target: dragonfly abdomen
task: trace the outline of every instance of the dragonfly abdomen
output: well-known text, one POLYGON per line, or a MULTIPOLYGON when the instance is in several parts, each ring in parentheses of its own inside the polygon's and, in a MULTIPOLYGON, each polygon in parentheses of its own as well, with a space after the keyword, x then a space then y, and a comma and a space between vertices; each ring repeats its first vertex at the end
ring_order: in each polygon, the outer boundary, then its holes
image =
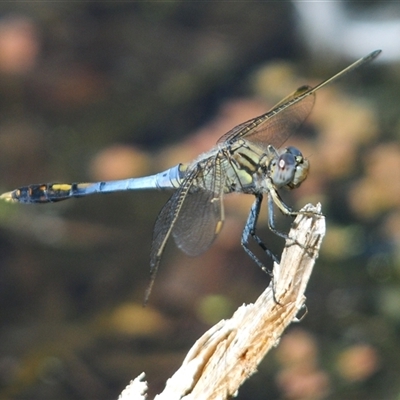
POLYGON ((73 197, 79 197, 85 194, 87 187, 92 184, 82 183, 74 183, 70 184, 62 183, 54 183, 50 184, 34 184, 19 188, 11 192, 4 193, 1 197, 3 199, 10 202, 16 202, 28 204, 31 203, 45 203, 61 201, 73 197))
POLYGON ((185 173, 185 165, 179 163, 178 165, 163 172, 153 175, 142 177, 111 181, 106 181, 90 183, 56 183, 34 184, 18 188, 16 190, 2 194, 0 198, 9 202, 15 202, 28 204, 39 203, 47 203, 65 200, 69 198, 80 197, 98 193, 107 193, 123 191, 153 189, 177 189, 180 185, 185 173))

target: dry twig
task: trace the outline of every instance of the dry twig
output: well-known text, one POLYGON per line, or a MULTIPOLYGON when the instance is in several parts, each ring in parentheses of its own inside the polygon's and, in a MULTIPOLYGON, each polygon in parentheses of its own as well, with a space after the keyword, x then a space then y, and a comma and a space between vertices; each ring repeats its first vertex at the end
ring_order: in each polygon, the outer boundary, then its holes
MULTIPOLYGON (((298 312, 304 307, 305 299, 304 293, 325 232, 325 221, 318 207, 307 205, 295 220, 287 241, 282 256, 280 265, 274 264, 274 280, 254 304, 242 305, 229 320, 222 320, 208 331, 197 341, 189 352, 178 371, 169 379, 163 392, 155 397, 155 400, 208 400, 225 399, 233 397, 245 380, 256 371, 258 365, 269 350, 277 345, 284 330, 290 323, 297 320, 298 312), (272 284, 274 289, 276 302, 273 295, 272 284)), ((143 373, 131 384, 141 389, 136 392, 128 386, 118 400, 145 399, 143 373)))

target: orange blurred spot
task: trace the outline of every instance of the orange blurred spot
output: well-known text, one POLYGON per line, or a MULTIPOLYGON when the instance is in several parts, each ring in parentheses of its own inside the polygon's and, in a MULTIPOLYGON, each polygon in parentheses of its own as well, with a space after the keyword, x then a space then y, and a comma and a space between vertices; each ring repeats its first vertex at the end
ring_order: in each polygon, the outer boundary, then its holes
POLYGON ((355 184, 349 195, 351 205, 355 212, 365 217, 371 217, 381 212, 400 205, 400 181, 398 178, 398 172, 400 169, 400 146, 394 143, 388 143, 376 147, 366 158, 366 176, 355 184))
POLYGON ((318 365, 318 353, 317 344, 313 336, 301 329, 296 329, 284 336, 277 350, 277 358, 282 365, 282 369, 277 376, 277 383, 283 392, 286 399, 313 399, 315 400, 325 398, 330 389, 330 380, 328 374, 321 369, 318 365))
POLYGON ((113 312, 107 322, 107 327, 112 329, 120 333, 128 335, 141 335, 156 334, 161 332, 165 333, 168 326, 167 320, 159 313, 149 307, 145 308, 141 305, 133 303, 125 303, 117 307, 113 312))
POLYGON ((39 51, 39 40, 35 24, 29 19, 25 17, 19 16, 18 17, 6 18, 0 22, 0 71, 7 73, 15 73, 17 74, 24 73, 32 69, 35 65, 39 51))
POLYGON ((111 180, 122 179, 144 175, 148 173, 150 163, 149 156, 144 152, 132 146, 120 145, 115 145, 100 152, 92 161, 90 167, 90 173, 93 179, 98 181, 105 180, 111 180))
POLYGON ((296 76, 294 67, 289 63, 285 61, 274 61, 276 62, 269 63, 257 70, 251 77, 253 89, 254 91, 263 97, 276 99, 276 103, 291 93, 302 84, 296 76))
POLYGON ((342 352, 337 361, 337 367, 343 378, 349 381, 361 381, 366 379, 379 369, 379 357, 376 350, 372 346, 363 344, 365 345, 360 345, 354 346, 342 352))
POLYGON ((318 150, 316 154, 316 163, 319 167, 317 173, 323 174, 325 178, 332 177, 336 179, 347 176, 355 170, 358 166, 359 160, 357 152, 361 144, 368 143, 377 136, 378 130, 376 120, 370 109, 335 93, 335 88, 331 88, 318 94, 317 97, 316 105, 310 117, 310 121, 314 122, 319 134, 318 141, 318 150))
POLYGON ((302 363, 304 362, 314 364, 317 362, 317 349, 315 339, 308 333, 300 329, 295 329, 282 338, 279 348, 277 350, 277 359, 284 365, 290 365, 302 363))
POLYGON ((325 398, 329 391, 330 384, 328 375, 325 372, 317 370, 308 370, 300 368, 290 368, 284 370, 278 374, 278 384, 284 393, 284 398, 289 399, 311 399, 316 400, 325 398))

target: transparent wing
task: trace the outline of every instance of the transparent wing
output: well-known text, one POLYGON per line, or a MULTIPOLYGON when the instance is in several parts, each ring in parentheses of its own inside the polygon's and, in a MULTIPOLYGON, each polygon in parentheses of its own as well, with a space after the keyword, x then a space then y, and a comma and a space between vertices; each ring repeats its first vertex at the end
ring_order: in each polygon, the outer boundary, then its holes
POLYGON ((198 191, 188 194, 182 207, 181 213, 174 226, 172 232, 176 245, 187 254, 191 256, 198 256, 207 250, 211 245, 222 228, 223 222, 223 208, 222 197, 210 191, 199 189, 198 191))
POLYGON ((312 110, 316 91, 363 64, 372 60, 380 54, 381 50, 376 50, 355 62, 335 75, 319 84, 313 88, 306 86, 301 87, 292 94, 281 101, 268 112, 260 116, 250 120, 237 126, 220 138, 218 143, 226 142, 231 143, 239 138, 243 137, 262 146, 271 145, 275 147, 280 147, 294 131, 296 131, 312 110))
POLYGON ((150 281, 145 295, 144 304, 146 304, 151 292, 158 269, 162 254, 173 227, 178 217, 185 199, 188 194, 193 182, 193 174, 189 173, 188 174, 187 178, 183 181, 181 186, 171 197, 161 210, 157 218, 154 229, 153 238, 150 255, 150 281))
POLYGON ((159 214, 156 221, 153 234, 153 238, 150 257, 151 270, 156 269, 167 241, 176 222, 180 213, 185 200, 188 194, 193 181, 190 179, 185 179, 182 184, 181 188, 176 191, 167 202, 162 209, 159 214))
POLYGON ((195 255, 202 253, 210 246, 222 227, 223 219, 222 194, 225 174, 221 167, 221 161, 219 152, 210 157, 197 163, 189 170, 179 189, 175 192, 161 210, 157 218, 154 229, 150 258, 151 273, 155 274, 168 238, 172 232, 176 243, 186 254, 195 255))
POLYGON ((277 104, 275 107, 265 114, 250 120, 237 126, 220 138, 217 143, 226 142, 231 143, 239 138, 244 137, 248 140, 258 144, 260 146, 265 147, 271 145, 278 148, 295 132, 308 116, 311 112, 315 101, 315 97, 314 93, 310 93, 310 87, 303 86, 277 104))
POLYGON ((178 247, 187 254, 193 256, 199 255, 209 248, 222 228, 224 219, 223 196, 225 178, 225 174, 221 166, 221 154, 217 153, 216 155, 209 159, 198 165, 198 171, 194 179, 196 182, 192 187, 185 200, 181 208, 179 218, 177 219, 172 231, 173 236, 178 247))
MULTIPOLYGON (((221 173, 217 174, 220 163, 216 163, 215 167, 205 170, 198 164, 188 173, 181 186, 171 197, 161 210, 157 218, 154 229, 150 258, 150 282, 146 291, 144 303, 146 303, 150 295, 162 255, 171 231, 179 248, 191 255, 197 255, 205 251, 212 243, 222 227, 223 221, 223 211, 222 196, 223 188, 221 184, 223 178, 221 173), (203 179, 207 179, 207 187, 213 190, 202 189, 196 185, 201 180, 206 183, 203 179), (217 190, 218 196, 214 191, 217 190)), ((209 166, 214 165, 208 161, 209 166)))

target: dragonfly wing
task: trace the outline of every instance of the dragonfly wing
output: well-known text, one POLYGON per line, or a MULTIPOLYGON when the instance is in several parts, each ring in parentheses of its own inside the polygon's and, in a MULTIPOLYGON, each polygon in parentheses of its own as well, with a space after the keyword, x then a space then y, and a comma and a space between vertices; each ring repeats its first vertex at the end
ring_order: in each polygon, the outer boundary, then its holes
POLYGON ((222 196, 207 190, 199 189, 194 192, 188 194, 181 209, 181 213, 174 226, 172 232, 176 244, 182 251, 191 256, 198 256, 207 250, 211 245, 222 228, 224 219, 223 214, 223 209, 222 196))
POLYGON ((161 210, 157 218, 154 229, 152 245, 150 257, 151 264, 151 268, 157 266, 168 239, 181 211, 182 207, 190 189, 191 183, 190 181, 184 181, 181 188, 174 193, 161 210))
POLYGON ((194 177, 195 183, 186 197, 181 209, 180 214, 173 228, 172 233, 178 247, 187 254, 193 256, 199 255, 209 248, 221 230, 223 225, 224 218, 223 195, 225 179, 225 172, 221 165, 221 153, 217 152, 216 154, 209 158, 198 163, 196 167, 197 171, 194 177))
POLYGON ((360 66, 376 58, 381 52, 381 50, 377 50, 359 59, 341 71, 312 88, 305 86, 301 87, 292 94, 281 101, 267 113, 239 125, 221 137, 218 142, 220 143, 229 142, 231 143, 241 137, 245 137, 249 140, 257 143, 262 146, 271 145, 275 147, 280 147, 288 138, 301 124, 311 111, 314 103, 314 98, 316 91, 360 66))
POLYGON ((290 95, 285 98, 268 112, 239 125, 221 137, 218 142, 232 142, 243 137, 264 147, 271 145, 278 148, 298 129, 311 112, 315 101, 315 92, 309 86, 302 86, 290 95))
POLYGON ((172 231, 176 244, 189 255, 197 255, 202 253, 210 246, 222 227, 223 222, 222 187, 221 183, 223 180, 222 173, 216 174, 218 163, 213 167, 213 160, 208 160, 209 167, 206 172, 198 163, 193 169, 189 170, 179 189, 175 192, 161 210, 157 218, 154 229, 150 258, 150 282, 146 291, 144 304, 146 304, 151 292, 164 248, 172 231), (203 187, 215 188, 215 190, 207 190, 198 186, 199 181, 210 183, 203 187), (213 179, 209 176, 207 181, 203 180, 211 171, 213 179), (214 194, 216 189, 218 194, 214 194))
POLYGON ((161 210, 156 221, 153 234, 153 238, 150 255, 150 282, 146 291, 144 304, 146 304, 151 292, 152 288, 161 258, 163 252, 168 239, 181 211, 182 206, 193 182, 192 173, 188 173, 187 178, 182 183, 181 187, 174 193, 161 210))

